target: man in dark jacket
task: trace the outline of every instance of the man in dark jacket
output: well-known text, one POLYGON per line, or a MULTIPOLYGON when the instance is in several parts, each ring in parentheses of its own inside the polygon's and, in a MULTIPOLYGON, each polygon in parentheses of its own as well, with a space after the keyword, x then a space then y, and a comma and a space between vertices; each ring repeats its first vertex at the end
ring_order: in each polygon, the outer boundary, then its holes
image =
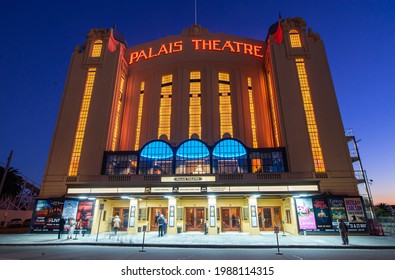
POLYGON ((348 237, 348 228, 347 226, 342 219, 338 219, 338 226, 339 232, 341 236, 343 244, 343 245, 347 245, 349 244, 348 237))
POLYGON ((65 224, 65 220, 62 216, 59 221, 59 228, 58 235, 58 239, 60 239, 64 230, 65 224))
POLYGON ((158 237, 163 237, 164 233, 165 219, 163 214, 160 214, 160 215, 157 221, 158 225, 158 237))

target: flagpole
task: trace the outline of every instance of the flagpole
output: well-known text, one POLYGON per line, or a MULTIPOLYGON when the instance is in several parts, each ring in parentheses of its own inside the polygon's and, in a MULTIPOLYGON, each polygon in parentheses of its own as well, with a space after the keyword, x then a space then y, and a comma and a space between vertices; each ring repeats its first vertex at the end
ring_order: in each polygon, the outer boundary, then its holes
POLYGON ((197 25, 197 0, 195 0, 195 25, 197 25))

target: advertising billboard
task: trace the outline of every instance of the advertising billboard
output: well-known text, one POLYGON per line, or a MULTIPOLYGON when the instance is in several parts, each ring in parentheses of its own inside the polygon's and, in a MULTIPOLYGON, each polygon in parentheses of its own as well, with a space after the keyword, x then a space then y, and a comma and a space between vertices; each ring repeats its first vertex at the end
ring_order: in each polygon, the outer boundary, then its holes
POLYGON ((94 201, 66 200, 58 199, 60 200, 52 199, 39 199, 37 201, 35 209, 33 214, 30 232, 37 233, 54 233, 59 231, 59 221, 62 216, 66 221, 65 230, 68 230, 68 219, 73 218, 81 222, 81 227, 76 228, 77 231, 81 229, 81 233, 90 233, 93 217, 94 201))
POLYGON ((316 232, 338 232, 338 219, 342 219, 348 227, 350 232, 354 232, 367 233, 366 215, 365 215, 363 203, 361 197, 337 197, 311 197, 295 198, 295 202, 298 220, 299 231, 316 232))

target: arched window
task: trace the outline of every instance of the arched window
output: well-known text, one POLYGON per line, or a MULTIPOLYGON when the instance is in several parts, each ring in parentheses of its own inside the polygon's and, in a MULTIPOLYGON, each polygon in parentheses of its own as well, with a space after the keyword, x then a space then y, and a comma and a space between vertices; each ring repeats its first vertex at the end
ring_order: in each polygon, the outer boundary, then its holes
POLYGON ((246 173, 248 172, 247 157, 247 152, 245 148, 239 141, 232 139, 224 139, 217 143, 213 151, 213 172, 216 173, 223 174, 246 173))
POLYGON ((95 41, 94 42, 92 48, 91 57, 100 57, 101 55, 103 45, 103 41, 99 39, 95 41))
POLYGON ((301 41, 300 34, 298 31, 298 30, 293 29, 289 31, 289 36, 292 49, 293 48, 302 47, 301 41))
POLYGON ((204 143, 198 140, 188 140, 181 145, 178 149, 176 153, 176 174, 205 174, 210 173, 210 154, 208 149, 204 143))
POLYGON ((142 150, 140 154, 139 169, 139 174, 172 174, 173 152, 170 146, 166 142, 157 140, 149 143, 142 150))

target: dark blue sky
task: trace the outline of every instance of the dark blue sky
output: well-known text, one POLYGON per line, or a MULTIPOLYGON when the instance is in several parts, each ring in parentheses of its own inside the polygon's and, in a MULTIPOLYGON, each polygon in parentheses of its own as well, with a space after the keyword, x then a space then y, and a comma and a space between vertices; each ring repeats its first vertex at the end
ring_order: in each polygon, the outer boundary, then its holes
MULTIPOLYGON (((116 28, 124 34, 129 46, 177 34, 194 23, 194 0, 158 1, 39 1, 1 1, 0 8, 1 42, 0 47, 0 161, 5 163, 10 152, 14 150, 12 165, 24 175, 38 183, 42 180, 62 95, 71 55, 76 45, 84 42, 86 35, 91 28, 109 28, 116 24, 116 28)), ((359 142, 360 154, 369 178, 374 180, 372 187, 374 203, 385 202, 395 204, 395 150, 392 142, 395 138, 395 96, 395 50, 395 1, 339 0, 268 1, 258 0, 241 1, 198 0, 198 23, 213 33, 223 33, 261 40, 265 40, 269 26, 277 21, 279 11, 283 17, 302 17, 313 30, 319 34, 324 42, 345 128, 352 128, 359 142)))

